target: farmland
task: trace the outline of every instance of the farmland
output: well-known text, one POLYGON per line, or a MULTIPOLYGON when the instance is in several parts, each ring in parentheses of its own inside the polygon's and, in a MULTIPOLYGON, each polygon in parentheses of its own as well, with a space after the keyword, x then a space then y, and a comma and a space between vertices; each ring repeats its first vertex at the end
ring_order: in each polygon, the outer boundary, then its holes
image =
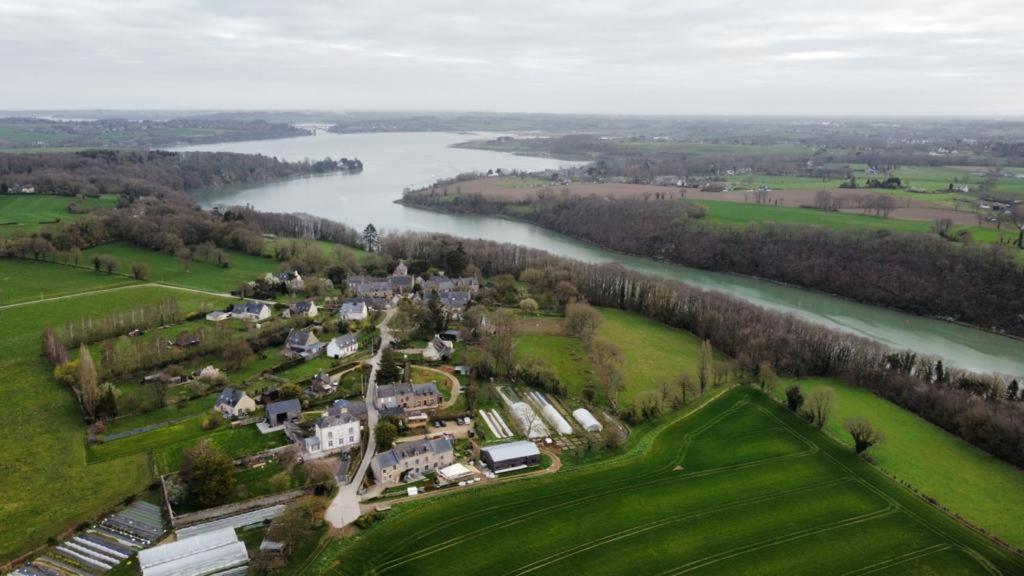
POLYGON ((555 574, 567 572, 593 574, 724 574, 749 573, 822 574, 880 571, 903 573, 955 572, 962 574, 987 574, 992 567, 1009 574, 1024 571, 1024 560, 990 544, 894 484, 858 458, 754 390, 734 389, 687 417, 677 417, 654 430, 653 442, 637 441, 632 457, 573 468, 563 473, 462 492, 396 509, 362 536, 326 546, 306 572, 425 574, 446 573, 555 574))
POLYGON ((121 276, 102 274, 89 270, 39 261, 20 259, 1 259, 0 264, 0 306, 5 305, 90 291, 137 284, 134 280, 121 276))
MULTIPOLYGON (((125 290, 80 295, 74 298, 36 303, 0 310, 0 318, 6 330, 0 336, 0 372, 4 375, 2 386, 6 402, 18 409, 8 411, 6 423, 0 435, 4 448, 4 472, 0 477, 0 557, 7 559, 76 523, 98 514, 148 485, 151 479, 147 458, 141 452, 130 457, 93 464, 87 463, 83 420, 72 394, 51 377, 51 368, 39 354, 39 335, 46 324, 58 325, 86 316, 98 316, 127 305, 144 306, 176 297, 182 310, 194 310, 218 298, 163 287, 141 286, 125 290)), ((78 287, 79 277, 76 273, 53 277, 50 288, 55 292, 68 292, 78 287)), ((54 264, 48 265, 61 270, 68 269, 54 264)))
POLYGON ((261 277, 269 272, 277 272, 278 263, 270 259, 250 255, 235 251, 225 251, 230 266, 224 268, 211 263, 195 261, 189 262, 186 266, 171 254, 145 249, 125 243, 118 242, 103 245, 82 251, 82 264, 88 267, 90 259, 97 255, 109 255, 117 258, 120 263, 122 272, 130 272, 131 265, 135 263, 146 263, 150 270, 149 280, 158 282, 224 292, 237 289, 242 283, 261 277))
POLYGON ((83 210, 90 210, 100 208, 113 208, 117 201, 116 197, 107 195, 96 198, 81 198, 66 196, 38 195, 1 195, 0 200, 0 235, 7 235, 16 231, 31 232, 37 231, 42 224, 78 218, 80 214, 69 213, 68 206, 74 202, 83 210))
MULTIPOLYGON (((1020 521, 1019 511, 1024 509, 1024 472, 972 446, 939 428, 864 389, 856 388, 834 380, 804 379, 785 383, 800 385, 805 394, 817 386, 828 385, 835 390, 838 398, 835 415, 826 427, 826 433, 852 448, 852 439, 842 426, 844 420, 855 417, 867 417, 887 434, 886 441, 871 449, 871 458, 881 467, 974 523, 998 535, 1015 546, 1024 548, 1024 525, 1020 521), (970 474, 951 474, 950 470, 970 470, 970 474)), ((783 395, 785 386, 779 386, 775 392, 780 399, 783 395)))

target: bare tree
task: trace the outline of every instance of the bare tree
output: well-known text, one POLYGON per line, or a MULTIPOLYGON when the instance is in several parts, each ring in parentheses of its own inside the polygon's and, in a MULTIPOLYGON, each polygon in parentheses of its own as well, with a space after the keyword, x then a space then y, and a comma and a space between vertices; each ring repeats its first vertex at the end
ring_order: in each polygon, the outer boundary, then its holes
POLYGON ((818 386, 809 392, 806 397, 804 404, 804 412, 807 419, 819 429, 823 428, 831 417, 834 412, 836 403, 836 395, 834 389, 828 386, 818 386))
POLYGON ((855 451, 859 454, 871 447, 886 440, 883 431, 872 425, 866 418, 859 417, 844 421, 844 428, 849 432, 855 443, 855 451))

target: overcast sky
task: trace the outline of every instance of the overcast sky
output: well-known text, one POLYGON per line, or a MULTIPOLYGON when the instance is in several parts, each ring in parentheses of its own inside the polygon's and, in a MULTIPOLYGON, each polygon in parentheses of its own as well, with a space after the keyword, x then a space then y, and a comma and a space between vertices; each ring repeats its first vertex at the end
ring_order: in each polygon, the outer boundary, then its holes
POLYGON ((1024 115, 1024 2, 988 0, 966 2, 907 0, 649 0, 641 2, 586 0, 418 1, 146 0, 0 0, 0 52, 4 77, 0 109, 412 109, 675 114, 927 114, 1024 115))

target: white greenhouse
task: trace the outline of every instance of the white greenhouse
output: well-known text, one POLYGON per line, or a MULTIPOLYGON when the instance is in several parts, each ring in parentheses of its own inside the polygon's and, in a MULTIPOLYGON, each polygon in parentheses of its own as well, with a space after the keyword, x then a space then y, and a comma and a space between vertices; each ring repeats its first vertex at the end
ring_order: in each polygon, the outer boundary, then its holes
POLYGON ((599 432, 603 430, 603 426, 593 415, 590 411, 584 408, 578 408, 572 413, 575 420, 588 432, 599 432))
POLYGON ((226 528, 140 551, 138 557, 143 576, 221 576, 244 574, 249 560, 244 543, 239 541, 234 529, 226 528))

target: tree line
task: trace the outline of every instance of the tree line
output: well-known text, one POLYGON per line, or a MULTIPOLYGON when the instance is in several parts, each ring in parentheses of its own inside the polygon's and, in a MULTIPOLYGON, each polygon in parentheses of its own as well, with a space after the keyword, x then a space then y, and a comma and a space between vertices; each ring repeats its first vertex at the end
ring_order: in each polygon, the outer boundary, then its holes
MULTIPOLYGON (((630 271, 617 264, 589 264, 555 256, 539 250, 481 240, 461 240, 466 253, 485 276, 504 274, 518 275, 528 268, 565 270, 581 296, 592 304, 636 312, 674 327, 690 331, 736 361, 741 369, 755 375, 764 364, 780 375, 798 377, 836 377, 854 385, 868 389, 1002 459, 1024 467, 1024 406, 1017 382, 1000 376, 979 374, 944 366, 940 359, 895 351, 868 339, 832 330, 788 314, 768 310, 727 295, 701 290, 682 283, 630 271)), ((387 236, 382 243, 383 250, 398 258, 413 258, 440 263, 453 239, 442 234, 408 234, 387 236)))
MULTIPOLYGON (((691 267, 760 277, 840 296, 857 301, 926 316, 943 318, 1024 337, 1024 273, 1011 246, 952 243, 936 236, 877 230, 833 230, 820 227, 769 223, 739 227, 712 226, 701 219, 699 211, 688 210, 685 203, 551 195, 534 201, 532 210, 513 209, 516 217, 620 252, 656 258, 691 267)), ((406 195, 406 202, 457 211, 504 214, 508 205, 477 198, 448 203, 426 194, 406 195)))

